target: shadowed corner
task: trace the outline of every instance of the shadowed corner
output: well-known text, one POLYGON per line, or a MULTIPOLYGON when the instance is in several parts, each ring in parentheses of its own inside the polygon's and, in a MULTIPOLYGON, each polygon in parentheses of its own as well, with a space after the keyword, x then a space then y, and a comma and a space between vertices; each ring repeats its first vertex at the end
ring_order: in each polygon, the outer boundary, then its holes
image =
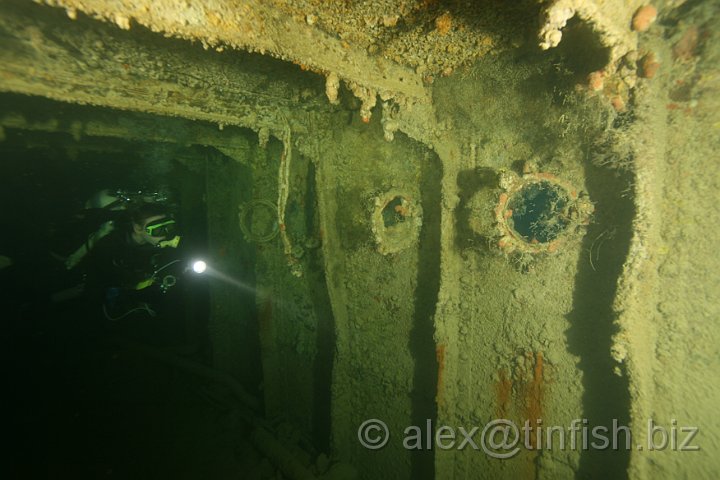
MULTIPOLYGON (((573 295, 573 309, 568 317, 571 326, 566 332, 570 352, 580 357, 578 368, 583 372, 583 408, 590 427, 599 426, 611 428, 614 420, 621 425, 628 425, 630 401, 628 378, 614 373, 615 364, 611 356, 612 338, 615 333, 613 303, 619 278, 629 249, 634 208, 631 199, 622 195, 630 180, 606 168, 586 165, 588 191, 596 206, 595 216, 583 240, 573 295)), ((590 449, 582 451, 576 478, 627 478, 630 452, 623 449, 606 451, 590 449)))
MULTIPOLYGON (((418 280, 415 296, 415 306, 414 323, 410 336, 409 347, 415 361, 412 397, 412 414, 411 418, 413 425, 425 425, 428 420, 435 422, 437 417, 436 395, 440 393, 441 382, 439 365, 442 360, 437 352, 434 337, 434 321, 440 283, 440 240, 441 214, 440 207, 442 168, 437 157, 428 153, 422 165, 421 191, 424 214, 422 229, 420 233, 420 248, 418 262, 418 280)), ((412 450, 411 479, 435 479, 435 453, 433 449, 412 450)))

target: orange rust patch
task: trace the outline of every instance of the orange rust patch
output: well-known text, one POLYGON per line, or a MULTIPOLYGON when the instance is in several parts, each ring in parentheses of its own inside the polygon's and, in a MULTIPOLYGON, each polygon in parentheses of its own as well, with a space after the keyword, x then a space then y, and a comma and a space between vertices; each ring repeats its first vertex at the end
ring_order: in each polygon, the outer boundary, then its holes
POLYGON ((625 111, 625 103, 623 99, 619 96, 614 96, 611 100, 611 104, 616 111, 621 112, 625 111))
POLYGON ((544 425, 537 420, 544 420, 542 416, 544 412, 546 368, 542 352, 526 351, 523 356, 515 361, 512 370, 502 368, 498 369, 498 378, 493 385, 494 389, 496 406, 496 418, 503 418, 512 420, 520 428, 524 428, 527 422, 528 428, 527 435, 531 449, 519 455, 519 471, 515 478, 530 479, 537 478, 538 434, 544 433, 538 428, 544 425))
POLYGON ((657 9, 652 5, 644 5, 636 11, 633 17, 632 22, 632 29, 636 31, 641 32, 647 31, 651 24, 656 20, 657 16, 657 9))
POLYGON ((435 19, 435 23, 436 29, 439 35, 443 36, 447 34, 451 30, 453 21, 452 16, 449 12, 446 12, 441 15, 435 19))
POLYGON ((653 78, 657 72, 661 64, 658 62, 654 53, 650 52, 643 57, 640 62, 640 69, 639 73, 641 77, 649 79, 653 78))
POLYGON ((697 26, 690 26, 685 32, 678 42, 673 46, 673 58, 681 62, 689 62, 695 55, 700 38, 700 32, 697 26))
POLYGON ((499 379, 494 386, 496 395, 497 407, 496 418, 508 418, 508 414, 510 405, 513 384, 511 379, 509 378, 505 369, 499 369, 498 374, 499 379))
POLYGON ((403 216, 408 216, 409 213, 407 208, 402 206, 403 205, 396 205, 394 209, 396 213, 397 213, 403 216))
MULTIPOLYGON (((544 364, 542 352, 537 352, 534 357, 534 366, 532 380, 526 385, 525 392, 525 414, 532 431, 531 442, 533 448, 537 448, 536 428, 538 419, 542 419, 544 390, 543 379, 544 364)), ((532 359, 532 352, 525 355, 532 359)))
POLYGON ((593 91, 601 91, 604 87, 604 81, 605 73, 602 71, 597 71, 589 74, 587 78, 589 88, 593 91))

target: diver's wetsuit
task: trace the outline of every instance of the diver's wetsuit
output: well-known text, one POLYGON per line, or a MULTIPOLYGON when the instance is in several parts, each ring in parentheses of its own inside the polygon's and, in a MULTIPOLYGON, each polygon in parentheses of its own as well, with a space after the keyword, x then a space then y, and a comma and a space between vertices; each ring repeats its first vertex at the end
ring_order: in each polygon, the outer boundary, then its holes
POLYGON ((157 253, 157 248, 151 245, 137 245, 132 240, 130 234, 122 230, 116 230, 102 239, 88 255, 88 260, 90 268, 89 274, 94 276, 100 287, 109 288, 135 289, 135 285, 152 275, 152 256, 157 253))
POLYGON ((153 258, 159 253, 159 249, 151 245, 138 245, 133 242, 129 233, 122 229, 114 231, 101 240, 89 254, 85 261, 87 265, 87 291, 92 298, 102 302, 113 318, 138 306, 142 302, 150 302, 152 298, 158 294, 157 287, 138 288, 140 283, 150 279, 154 270, 153 263, 153 258))
POLYGON ((178 311, 182 312, 182 287, 172 287, 164 294, 161 285, 164 277, 168 275, 182 276, 183 263, 174 261, 181 254, 174 248, 161 248, 147 244, 138 245, 133 242, 127 230, 118 229, 101 240, 86 258, 88 274, 86 292, 91 298, 91 309, 107 321, 106 325, 124 336, 153 345, 169 345, 184 343, 184 323, 176 318, 178 311), (164 268, 152 284, 139 289, 137 285, 152 278, 153 273, 163 266, 169 266, 164 268))

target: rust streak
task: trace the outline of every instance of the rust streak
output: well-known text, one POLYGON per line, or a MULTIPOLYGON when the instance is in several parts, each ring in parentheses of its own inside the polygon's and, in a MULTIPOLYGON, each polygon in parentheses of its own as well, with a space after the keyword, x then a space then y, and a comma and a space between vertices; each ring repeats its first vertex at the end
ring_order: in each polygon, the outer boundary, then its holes
POLYGON ((513 384, 511 379, 509 378, 505 369, 500 369, 498 372, 499 379, 494 385, 496 394, 497 406, 497 418, 508 418, 510 404, 513 384))
POLYGON ((542 419, 544 386, 543 383, 543 375, 544 365, 542 352, 535 353, 535 361, 532 380, 527 387, 526 394, 526 417, 530 422, 532 433, 531 442, 534 448, 537 447, 537 440, 536 436, 537 420, 542 419))

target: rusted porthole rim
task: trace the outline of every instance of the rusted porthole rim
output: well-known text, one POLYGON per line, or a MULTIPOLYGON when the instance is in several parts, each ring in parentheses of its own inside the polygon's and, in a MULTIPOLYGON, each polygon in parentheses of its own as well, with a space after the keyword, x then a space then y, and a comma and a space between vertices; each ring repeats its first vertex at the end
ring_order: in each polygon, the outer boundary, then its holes
POLYGON ((556 253, 571 237, 573 224, 587 224, 593 209, 592 203, 580 197, 577 188, 570 183, 550 173, 540 172, 536 173, 529 173, 517 178, 500 193, 498 202, 494 210, 495 219, 499 230, 499 239, 496 245, 506 253, 520 251, 533 254, 540 253, 556 253), (511 198, 521 190, 532 184, 550 183, 562 189, 566 194, 570 202, 574 204, 579 217, 571 224, 556 238, 548 242, 528 241, 510 225, 509 220, 512 216, 512 210, 507 207, 511 198))

